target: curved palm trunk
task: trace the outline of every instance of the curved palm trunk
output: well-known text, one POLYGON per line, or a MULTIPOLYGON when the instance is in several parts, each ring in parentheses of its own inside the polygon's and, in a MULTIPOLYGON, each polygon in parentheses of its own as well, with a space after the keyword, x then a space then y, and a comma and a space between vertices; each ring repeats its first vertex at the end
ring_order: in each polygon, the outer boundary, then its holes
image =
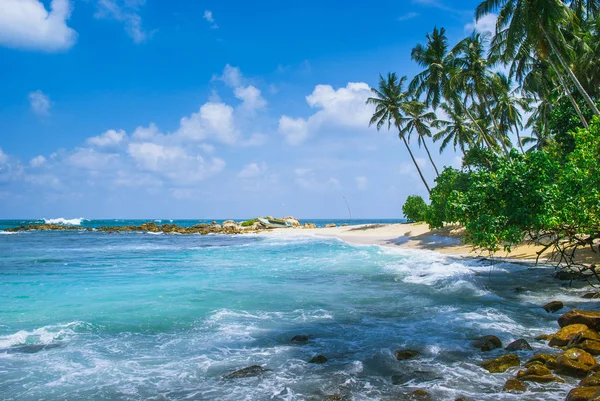
POLYGON ((406 139, 403 135, 399 135, 403 141, 406 147, 419 174, 429 194, 430 195, 431 195, 431 191, 422 173, 420 168, 417 163, 406 139))
POLYGON ((486 110, 489 114, 492 120, 498 139, 501 144, 506 155, 510 155, 506 145, 503 140, 504 139, 502 134, 501 133, 497 123, 496 119, 484 97, 482 97, 478 92, 478 96, 479 100, 484 106, 486 110))
POLYGON ((588 124, 578 104, 572 95, 571 92, 563 78, 554 61, 550 57, 548 60, 555 71, 564 89, 579 117, 581 121, 585 128, 588 128, 588 124))
POLYGON ((575 75, 562 56, 556 47, 553 41, 540 21, 538 21, 541 29, 552 50, 555 54, 559 60, 559 61, 578 90, 583 97, 585 101, 596 116, 600 115, 600 111, 595 104, 589 95, 585 90, 575 75))
POLYGON ((518 145, 523 155, 525 152, 522 145, 520 134, 520 132, 517 125, 515 123, 515 132, 517 137, 518 143, 518 145))
POLYGON ((426 151, 430 161, 436 173, 437 177, 439 177, 439 172, 437 168, 429 151, 425 141, 423 137, 423 139, 422 142, 426 151))
POLYGON ((475 125, 480 132, 483 140, 488 148, 489 149, 493 151, 493 148, 489 142, 487 138, 487 135, 479 125, 473 116, 468 109, 462 102, 458 101, 458 103, 462 106, 463 110, 475 125))

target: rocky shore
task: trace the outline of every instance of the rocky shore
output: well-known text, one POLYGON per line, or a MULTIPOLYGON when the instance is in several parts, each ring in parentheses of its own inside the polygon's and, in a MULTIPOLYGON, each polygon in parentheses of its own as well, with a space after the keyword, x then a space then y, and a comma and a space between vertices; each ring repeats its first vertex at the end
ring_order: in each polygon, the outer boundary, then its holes
MULTIPOLYGON (((210 224, 198 224, 188 227, 182 226, 175 224, 157 224, 154 222, 149 222, 138 225, 114 226, 104 226, 96 228, 76 226, 78 225, 50 224, 45 223, 24 225, 19 227, 5 229, 6 232, 37 231, 66 231, 70 230, 85 231, 93 231, 113 233, 128 232, 146 232, 170 234, 234 234, 255 233, 263 231, 270 230, 270 228, 261 223, 258 219, 252 219, 250 220, 237 222, 232 220, 228 220, 220 224, 214 221, 210 224)), ((317 227, 312 223, 301 224, 299 220, 291 216, 278 219, 290 224, 291 228, 299 228, 312 229, 317 227)), ((270 215, 266 219, 273 219, 270 215)))

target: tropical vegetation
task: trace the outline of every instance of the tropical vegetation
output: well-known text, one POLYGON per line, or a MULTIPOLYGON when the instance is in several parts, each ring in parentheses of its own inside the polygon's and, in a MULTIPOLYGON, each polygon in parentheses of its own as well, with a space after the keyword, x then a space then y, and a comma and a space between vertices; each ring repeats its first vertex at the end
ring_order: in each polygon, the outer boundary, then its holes
MULTIPOLYGON (((484 0, 475 11, 476 20, 496 14, 497 20, 493 35, 475 31, 453 46, 449 44, 445 29, 436 27, 426 35, 426 42, 413 47, 410 58, 422 69, 412 80, 394 73, 382 76, 367 103, 376 106, 370 124, 395 130, 405 146, 429 195, 425 218, 431 227, 441 227, 445 224, 458 223, 465 227, 467 239, 475 246, 493 252, 499 249, 509 249, 526 239, 553 251, 554 259, 564 266, 577 266, 575 255, 583 247, 600 253, 600 63, 600 3, 596 0, 484 0), (463 158, 461 169, 446 168, 439 170, 428 146, 431 141, 438 144, 440 152, 454 150, 463 158), (412 151, 415 139, 419 147, 424 147, 435 176, 434 185, 428 183, 412 151)), ((410 196, 406 206, 410 210, 418 202, 410 196)), ((594 266, 580 265, 581 269, 596 274, 594 266)))
POLYGON ((402 207, 403 214, 406 219, 410 222, 420 222, 425 221, 427 215, 428 207, 422 197, 417 195, 408 196, 406 201, 402 207))

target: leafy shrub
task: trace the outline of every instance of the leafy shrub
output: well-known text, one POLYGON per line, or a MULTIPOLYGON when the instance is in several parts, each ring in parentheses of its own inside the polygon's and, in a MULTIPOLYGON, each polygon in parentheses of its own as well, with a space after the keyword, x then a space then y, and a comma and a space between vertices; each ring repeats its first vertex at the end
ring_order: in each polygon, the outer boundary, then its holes
POLYGON ((414 195, 410 195, 407 199, 402 208, 403 213, 405 218, 413 222, 417 222, 424 221, 426 217, 427 211, 427 206, 422 197, 414 195))

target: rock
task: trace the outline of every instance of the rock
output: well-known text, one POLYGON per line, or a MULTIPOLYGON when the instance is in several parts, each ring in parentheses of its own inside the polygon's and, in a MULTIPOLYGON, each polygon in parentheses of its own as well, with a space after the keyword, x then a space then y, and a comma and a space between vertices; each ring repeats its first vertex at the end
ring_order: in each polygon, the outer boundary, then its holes
POLYGON ((266 372, 264 368, 258 365, 254 365, 235 371, 225 376, 226 379, 232 379, 252 377, 258 376, 266 372))
POLYGON ((222 227, 223 229, 232 228, 238 228, 240 227, 239 224, 232 220, 228 220, 222 223, 222 227))
POLYGON ((596 372, 591 375, 586 377, 580 381, 579 386, 585 387, 600 386, 600 372, 596 372))
POLYGON ((547 341, 551 339, 552 337, 552 335, 547 334, 543 334, 536 337, 535 338, 536 341, 547 341))
POLYGON ((61 347, 63 345, 59 343, 51 343, 49 344, 35 344, 15 346, 8 348, 4 349, 0 349, 0 351, 8 354, 19 353, 27 354, 31 354, 52 349, 61 347))
POLYGON ((393 385, 405 385, 412 382, 417 382, 421 383, 434 381, 443 378, 435 372, 429 371, 421 371, 419 370, 417 371, 408 372, 403 374, 393 375, 391 378, 393 385))
POLYGON ((554 347, 561 346, 565 346, 574 338, 579 334, 589 329, 587 325, 581 324, 572 324, 567 326, 562 327, 558 332, 553 335, 548 344, 549 345, 554 347))
POLYGON ((506 382, 503 389, 504 392, 522 392, 526 391, 527 387, 527 384, 519 380, 515 379, 510 379, 506 381, 506 382))
POLYGON ((576 348, 569 349, 563 354, 557 358, 557 366, 556 371, 569 376, 578 377, 585 377, 592 369, 596 367, 597 363, 593 356, 587 352, 576 348))
POLYGON ((583 295, 582 298, 587 299, 595 299, 600 298, 600 293, 590 292, 583 295))
POLYGON ((553 301, 543 306, 543 308, 544 310, 549 313, 553 313, 563 308, 564 306, 563 302, 559 301, 553 301))
POLYGON ((473 347, 480 348, 481 351, 490 351, 498 348, 502 348, 502 344, 501 340, 497 337, 493 335, 488 335, 476 339, 473 343, 473 347))
POLYGON ((532 348, 528 342, 524 339, 519 339, 509 344, 505 349, 509 351, 530 350, 532 350, 532 348))
POLYGON ((337 225, 334 223, 329 223, 331 224, 327 224, 326 223, 325 228, 335 228, 337 225))
POLYGON ((536 364, 545 366, 550 369, 555 369, 557 365, 557 356, 552 355, 548 354, 535 354, 531 359, 526 362, 525 367, 529 367, 536 364))
POLYGON ((308 223, 304 224, 303 228, 309 229, 313 229, 317 227, 316 226, 314 223, 308 223))
POLYGON ((329 359, 322 355, 318 355, 309 360, 308 363, 321 364, 323 364, 327 362, 328 360, 329 359))
POLYGON ((348 223, 344 223, 340 226, 344 227, 348 227, 350 225, 348 223))
POLYGON ((419 352, 412 350, 395 350, 394 353, 395 358, 400 361, 400 360, 404 360, 416 358, 418 355, 419 357, 419 352))
POLYGON ((533 364, 524 371, 522 370, 517 373, 517 379, 524 381, 529 381, 541 383, 556 382, 564 382, 564 380, 553 375, 551 371, 546 367, 540 364, 533 364))
POLYGON ((579 310, 573 310, 566 313, 559 317, 558 322, 561 328, 573 324, 583 324, 587 326, 591 329, 596 331, 600 331, 600 312, 587 311, 579 310))
POLYGON ((283 220, 284 221, 288 223, 293 227, 299 227, 301 224, 299 220, 291 216, 287 216, 289 217, 284 217, 283 220))
POLYGON ((583 387, 579 388, 575 388, 570 391, 567 396, 566 401, 596 401, 600 400, 600 387, 583 387))
POLYGON ((428 401, 432 400, 432 398, 430 394, 426 391, 421 389, 413 391, 409 394, 408 395, 408 400, 421 401, 428 401))
POLYGON ((334 394, 332 395, 328 395, 326 399, 329 400, 333 401, 337 401, 344 400, 345 397, 342 395, 338 394, 334 394))
POLYGON ((585 274, 578 272, 579 271, 568 270, 564 269, 566 270, 561 270, 556 272, 554 276, 556 278, 560 280, 570 281, 575 280, 585 279, 586 278, 585 274))
POLYGON ((520 358, 515 354, 508 354, 498 358, 486 361, 481 364, 482 367, 487 370, 491 373, 502 373, 512 367, 520 366, 520 358))
POLYGON ((309 340, 309 336, 305 335, 296 335, 290 339, 290 343, 295 344, 300 344, 300 345, 308 343, 309 340))
POLYGON ((591 330, 587 330, 576 335, 567 345, 568 348, 579 348, 593 355, 600 355, 600 335, 596 332, 591 330))

